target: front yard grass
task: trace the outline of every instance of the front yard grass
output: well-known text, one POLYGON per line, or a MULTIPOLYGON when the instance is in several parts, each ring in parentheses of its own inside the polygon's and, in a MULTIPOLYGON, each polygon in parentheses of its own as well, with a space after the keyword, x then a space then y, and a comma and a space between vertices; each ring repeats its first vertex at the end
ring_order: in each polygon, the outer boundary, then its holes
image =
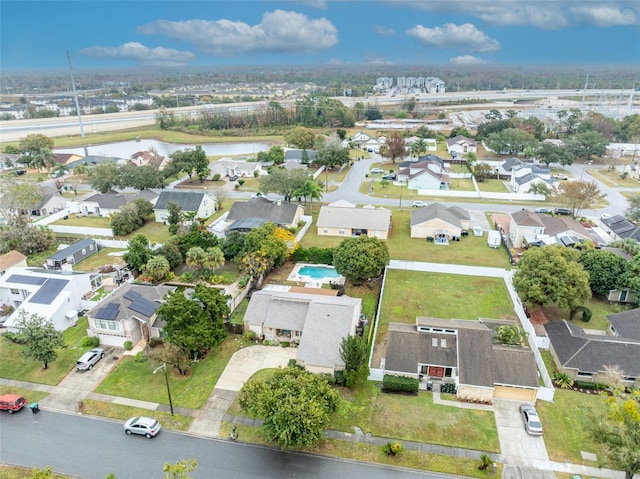
POLYGON ((615 170, 600 169, 598 170, 589 170, 589 174, 595 178, 612 187, 636 188, 640 188, 640 181, 630 177, 622 178, 619 170, 615 169, 615 170))
POLYGON ((31 382, 41 384, 56 385, 75 367, 78 357, 91 348, 79 345, 86 334, 88 323, 87 318, 79 318, 75 326, 69 328, 63 333, 68 348, 58 350, 58 358, 49 364, 47 369, 42 369, 42 363, 25 357, 23 353, 24 346, 8 341, 5 337, 0 337, 0 377, 31 382))
POLYGON ((476 320, 480 318, 491 318, 500 319, 516 317, 510 297, 502 278, 481 277, 399 270, 388 270, 380 310, 376 343, 383 341, 390 322, 398 322, 408 324, 415 324, 416 316, 423 316, 450 319, 459 319, 476 320))
POLYGON ((169 412, 155 411, 151 412, 147 409, 139 408, 118 404, 110 403, 88 399, 82 401, 83 406, 82 411, 83 414, 103 417, 125 421, 131 417, 144 416, 152 416, 161 423, 162 428, 180 431, 187 431, 194 419, 189 416, 185 416, 178 414, 171 415, 169 412))
MULTIPOLYGON (((170 378, 172 399, 175 405, 195 409, 201 408, 206 401, 231 357, 235 352, 249 344, 238 335, 229 335, 222 345, 209 353, 205 358, 194 364, 190 374, 186 376, 180 376, 176 370, 171 371, 170 378)), ((136 362, 133 356, 125 356, 116 367, 98 387, 95 392, 106 394, 159 403, 168 404, 167 390, 163 374, 152 374, 153 369, 159 365, 149 360, 140 363, 136 362), (140 384, 144 384, 144 387, 136 387, 140 384)))
POLYGON ((47 392, 24 388, 5 385, 0 385, 0 395, 9 394, 17 394, 24 397, 27 401, 27 405, 33 402, 38 402, 50 394, 47 392))
POLYGON ((603 395, 591 395, 569 390, 556 389, 553 403, 538 400, 537 407, 545 432, 544 438, 550 460, 561 461, 569 460, 571 463, 593 465, 594 464, 582 459, 580 451, 596 453, 600 461, 605 459, 604 448, 592 439, 589 429, 599 418, 605 416, 608 410, 607 397, 603 395))

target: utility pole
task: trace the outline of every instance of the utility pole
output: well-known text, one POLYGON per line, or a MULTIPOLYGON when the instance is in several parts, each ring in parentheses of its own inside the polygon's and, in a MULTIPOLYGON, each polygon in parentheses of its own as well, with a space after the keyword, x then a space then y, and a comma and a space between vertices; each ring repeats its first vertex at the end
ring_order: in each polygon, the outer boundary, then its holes
MULTIPOLYGON (((85 134, 82 120, 82 116, 78 98, 75 81, 73 73, 69 51, 67 51, 67 56, 70 73, 72 86, 72 91, 73 91, 76 108, 79 124, 82 139, 85 138, 85 134)), ((88 156, 87 146, 84 147, 85 156, 88 156)))

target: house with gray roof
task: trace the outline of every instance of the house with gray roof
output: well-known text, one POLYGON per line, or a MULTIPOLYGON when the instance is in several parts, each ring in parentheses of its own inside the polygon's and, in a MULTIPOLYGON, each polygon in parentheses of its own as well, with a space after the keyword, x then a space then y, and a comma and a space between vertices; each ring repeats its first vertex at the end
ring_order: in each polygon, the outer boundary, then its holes
POLYGON ((460 400, 489 403, 498 398, 535 402, 539 385, 534 355, 531 349, 493 344, 493 329, 483 321, 417 317, 415 324, 389 323, 383 374, 396 375, 417 378, 423 382, 430 381, 441 384, 451 383, 457 386, 457 395, 460 400))
POLYGON ((514 247, 519 248, 526 246, 542 246, 554 244, 559 244, 568 247, 573 247, 585 241, 593 241, 597 246, 598 243, 587 230, 575 219, 566 217, 554 216, 543 213, 536 213, 526 208, 511 214, 511 218, 509 226, 509 236, 514 247))
POLYGON ((285 149, 285 163, 291 161, 299 163, 312 163, 315 158, 316 154, 316 150, 294 149, 285 149))
POLYGON ((361 299, 347 296, 333 296, 264 289, 253 293, 244 317, 244 330, 255 332, 258 337, 267 340, 294 343, 298 344, 296 358, 297 362, 313 373, 333 373, 337 370, 344 369, 344 362, 340 357, 340 345, 342 338, 355 334, 361 311, 361 299))
POLYGON ((451 181, 448 172, 448 165, 441 159, 434 155, 427 155, 418 158, 418 161, 411 161, 401 162, 398 166, 398 181, 405 182, 408 189, 415 190, 446 190, 450 188, 451 181))
POLYGON ((68 200, 55 188, 48 186, 44 186, 39 189, 42 195, 42 199, 30 207, 30 216, 46 216, 64 210, 67 206, 68 200))
POLYGON ((457 206, 447 207, 440 203, 433 203, 422 208, 414 209, 411 214, 410 225, 412 238, 434 238, 435 242, 441 244, 448 244, 449 241, 459 239, 462 235, 463 231, 468 231, 470 224, 470 216, 467 211, 457 206))
POLYGON ((468 138, 462 135, 458 135, 454 137, 446 140, 447 149, 454 157, 453 153, 460 154, 464 154, 477 151, 476 141, 468 138))
POLYGON ((72 266, 78 263, 99 251, 98 243, 92 238, 84 238, 70 245, 48 257, 45 262, 45 268, 53 270, 62 270, 60 269, 70 270, 72 266))
POLYGON ((156 311, 168 293, 175 291, 177 287, 160 285, 156 286, 124 283, 90 310, 87 313, 89 325, 87 332, 89 336, 98 337, 101 344, 112 346, 123 347, 126 341, 131 341, 135 346, 140 340, 148 341, 151 337, 158 338, 164 325, 157 317, 156 311))
POLYGON ((253 228, 258 227, 267 222, 271 222, 277 225, 287 228, 297 226, 300 219, 304 212, 303 206, 297 203, 284 202, 280 200, 270 200, 261 196, 256 196, 247 201, 237 201, 233 203, 226 220, 228 222, 232 222, 228 229, 234 230, 247 231, 253 228))
POLYGON ((550 343, 549 350, 559 371, 566 374, 572 379, 586 382, 601 383, 606 383, 608 379, 607 368, 618 367, 624 373, 624 385, 640 388, 640 308, 606 316, 610 323, 607 335, 594 335, 586 333, 584 329, 572 323, 565 320, 548 323, 544 326, 550 343))
POLYGON ((391 210, 384 208, 379 208, 369 205, 359 208, 355 205, 345 201, 337 201, 326 206, 322 206, 316 223, 318 236, 327 236, 355 237, 363 235, 375 237, 381 239, 387 239, 391 226, 391 210))
POLYGON ((534 184, 544 183, 550 190, 556 182, 556 180, 552 178, 549 168, 531 164, 522 163, 514 165, 511 169, 510 187, 514 192, 523 193, 528 193, 534 184))
POLYGON ((14 324, 24 311, 28 315, 36 314, 51 322, 57 330, 62 331, 75 324, 78 318, 78 313, 86 307, 87 303, 84 298, 91 295, 101 284, 101 276, 97 274, 55 271, 38 268, 10 268, 0 279, 0 304, 6 304, 14 307, 15 311, 5 322, 4 326, 11 332, 17 332, 14 324))
POLYGON ((619 240, 629 238, 637 240, 635 241, 640 241, 640 227, 623 216, 621 215, 615 215, 610 218, 600 219, 606 228, 605 229, 614 239, 619 240))
POLYGON ((180 208, 182 213, 191 213, 195 214, 195 218, 207 219, 216 212, 217 206, 217 199, 205 192, 174 190, 163 190, 160 194, 155 204, 154 209, 155 218, 156 222, 166 222, 169 215, 168 207, 169 203, 175 203, 180 208))
POLYGON ((123 193, 113 190, 111 190, 106 193, 97 193, 89 196, 78 202, 78 209, 80 214, 107 217, 119 211, 121 207, 127 203, 140 199, 146 200, 153 204, 155 203, 159 194, 152 190, 142 190, 135 194, 123 193))

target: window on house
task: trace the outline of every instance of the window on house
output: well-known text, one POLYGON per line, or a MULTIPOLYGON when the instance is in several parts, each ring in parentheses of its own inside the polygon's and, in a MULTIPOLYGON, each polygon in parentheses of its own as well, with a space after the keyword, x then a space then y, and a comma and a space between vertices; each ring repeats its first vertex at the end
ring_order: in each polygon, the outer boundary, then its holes
POLYGON ((82 255, 86 255, 86 248, 83 248, 82 251, 82 255))
POLYGON ((627 299, 628 294, 628 290, 622 290, 620 293, 619 301, 622 302, 626 301, 627 299))
POLYGON ((445 348, 446 348, 447 344, 447 340, 443 338, 440 341, 440 347, 445 348))
POLYGON ((328 228, 323 228, 323 232, 326 233, 328 233, 328 228))
POLYGON ((452 378, 453 369, 454 368, 445 368, 444 377, 450 378, 451 376, 452 378))
POLYGON ((432 338, 432 347, 438 347, 438 338, 432 338))
POLYGON ((11 293, 11 294, 16 295, 20 294, 20 291, 18 289, 12 288, 10 289, 11 293))
POLYGON ((343 229, 339 229, 339 231, 338 231, 340 235, 344 235, 345 234, 345 230, 343 229))
POLYGON ((90 251, 93 251, 94 247, 93 245, 90 245, 89 248, 90 251))
POLYGON ((120 330, 120 323, 116 321, 110 321, 98 319, 95 319, 94 321, 96 328, 100 329, 118 331, 120 330))
POLYGON ((593 377, 593 373, 587 372, 583 372, 579 371, 577 374, 577 377, 584 378, 591 378, 593 377))

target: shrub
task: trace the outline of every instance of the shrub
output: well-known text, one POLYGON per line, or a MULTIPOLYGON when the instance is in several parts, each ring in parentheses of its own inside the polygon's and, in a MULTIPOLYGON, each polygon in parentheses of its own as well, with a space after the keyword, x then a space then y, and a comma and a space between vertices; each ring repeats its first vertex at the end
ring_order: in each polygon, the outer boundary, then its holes
POLYGON ((256 339, 257 335, 256 335, 255 331, 250 330, 243 332, 243 338, 248 341, 252 341, 256 339))
POLYGON ((18 333, 7 332, 4 336, 6 339, 14 343, 19 344, 26 344, 26 340, 25 340, 24 336, 18 333))
POLYGON ((336 370, 334 373, 334 383, 337 385, 341 386, 345 386, 347 382, 347 380, 345 376, 345 371, 343 370, 336 370))
POLYGON ((250 279, 250 276, 248 275, 243 275, 238 281, 238 285, 242 288, 244 288, 246 286, 250 279))
POLYGON ((99 346, 100 342, 98 337, 85 337, 81 342, 82 347, 87 347, 94 348, 98 346, 99 346))
POLYGON ((571 388, 574 384, 574 381, 570 378, 568 374, 559 372, 560 371, 556 371, 554 374, 554 378, 553 378, 556 384, 562 389, 567 389, 571 388))
POLYGON ((145 354, 141 351, 140 351, 136 353, 134 360, 135 363, 143 363, 147 361, 147 358, 145 354))
POLYGON ((383 380, 383 389, 387 391, 406 392, 413 393, 417 393, 419 389, 419 383, 418 379, 401 376, 384 375, 383 380))
POLYGON ((403 449, 403 445, 401 442, 395 441, 391 441, 389 442, 383 446, 383 452, 387 455, 391 456, 395 456, 401 453, 403 449))
POLYGON ((290 358, 287 364, 287 367, 301 369, 299 370, 304 370, 304 367, 298 363, 297 364, 297 360, 294 358, 291 359, 290 358))
POLYGON ((489 468, 493 462, 492 458, 487 454, 481 454, 479 460, 480 458, 480 464, 478 467, 479 470, 485 470, 489 468))
POLYGON ((283 341, 282 343, 281 341, 281 345, 284 349, 284 347, 289 347, 290 345, 290 343, 288 342, 283 341))
POLYGON ((154 348, 160 344, 164 343, 163 342, 163 340, 159 338, 155 337, 153 337, 149 339, 148 345, 150 348, 154 348))
POLYGON ((599 383, 594 383, 582 381, 576 381, 572 384, 576 387, 582 389, 604 390, 609 386, 599 383))
POLYGON ((221 177, 221 174, 217 173, 213 175, 212 180, 215 181, 220 181, 221 177))
POLYGON ((15 309, 12 305, 6 304, 2 304, 0 307, 0 316, 7 316, 12 314, 15 310, 15 309))
POLYGON ((125 341, 123 345, 124 349, 128 351, 131 351, 133 348, 133 343, 130 341, 125 341))

